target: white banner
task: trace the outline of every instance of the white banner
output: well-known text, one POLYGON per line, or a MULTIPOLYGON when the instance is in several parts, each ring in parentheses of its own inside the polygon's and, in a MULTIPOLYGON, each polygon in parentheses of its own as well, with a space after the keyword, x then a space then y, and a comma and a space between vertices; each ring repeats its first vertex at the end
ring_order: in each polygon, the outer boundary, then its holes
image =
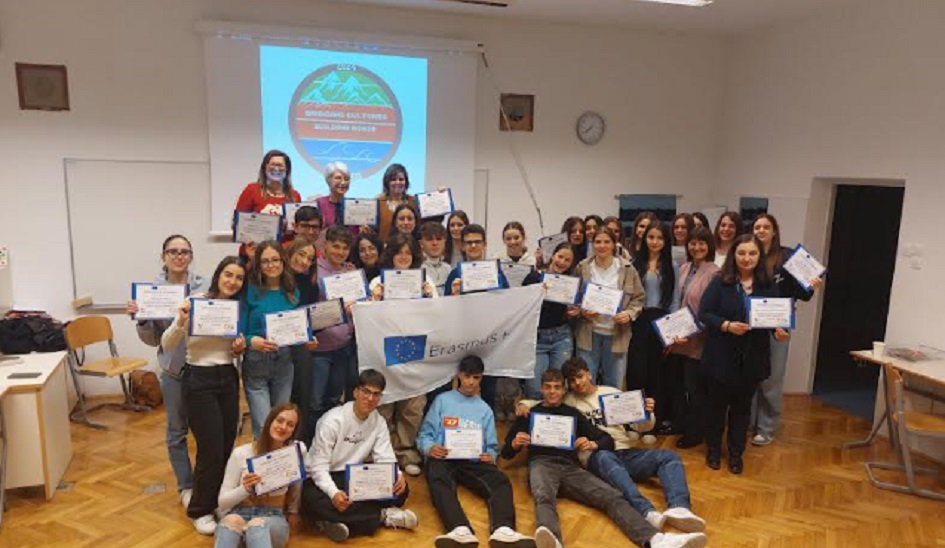
POLYGON ((431 299, 392 301, 358 302, 353 311, 360 370, 376 369, 384 373, 387 383, 382 402, 389 403, 426 393, 450 381, 455 374, 460 360, 469 354, 482 357, 487 375, 530 379, 534 373, 538 321, 545 290, 538 284, 527 287, 431 299))

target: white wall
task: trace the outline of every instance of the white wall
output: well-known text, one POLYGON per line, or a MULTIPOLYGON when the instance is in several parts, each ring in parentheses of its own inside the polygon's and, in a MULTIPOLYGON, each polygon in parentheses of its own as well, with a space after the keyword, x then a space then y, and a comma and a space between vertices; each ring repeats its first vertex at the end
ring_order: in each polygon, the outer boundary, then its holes
MULTIPOLYGON (((536 132, 513 137, 539 198, 549 233, 555 232, 568 214, 617 213, 613 195, 622 192, 673 192, 685 195, 681 207, 691 209, 704 205, 713 186, 722 89, 723 44, 720 39, 515 22, 320 3, 313 0, 0 0, 0 70, 6 75, 0 88, 0 180, 5 191, 0 226, 0 239, 11 248, 14 299, 19 303, 39 305, 64 320, 74 316, 62 162, 63 157, 187 161, 208 161, 207 113, 201 44, 193 25, 200 18, 422 35, 482 41, 486 45, 493 76, 479 69, 476 167, 488 169, 490 238, 496 249, 502 223, 513 218, 522 221, 532 236, 537 236, 537 218, 529 204, 509 148, 509 135, 498 132, 497 91, 536 94, 536 132), (67 64, 70 81, 71 113, 18 111, 12 64, 19 62, 67 64), (585 109, 599 110, 607 117, 608 133, 600 145, 588 149, 574 138, 574 120, 585 109)), ((136 341, 130 321, 114 316, 119 347, 126 354, 153 356, 153 352, 136 341)), ((115 231, 121 245, 143 245, 155 248, 155 272, 159 242, 137 242, 132 225, 115 231)), ((233 247, 214 243, 212 257, 198 257, 197 266, 208 275, 217 258, 233 247)), ((121 260, 120 246, 102 248, 101 261, 121 260)), ((146 212, 167 220, 169 234, 173 229, 173 212, 146 212)), ((114 389, 113 383, 89 383, 92 392, 114 389)))

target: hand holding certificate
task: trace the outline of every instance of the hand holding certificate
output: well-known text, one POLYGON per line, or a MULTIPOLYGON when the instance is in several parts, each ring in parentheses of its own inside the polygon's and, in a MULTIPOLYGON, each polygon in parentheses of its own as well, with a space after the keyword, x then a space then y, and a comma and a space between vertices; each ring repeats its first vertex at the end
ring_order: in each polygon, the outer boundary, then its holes
POLYGON ((447 459, 460 460, 479 460, 480 456, 483 452, 483 439, 482 430, 478 428, 448 428, 444 430, 444 446, 448 450, 447 459))
POLYGON ((132 298, 138 306, 138 312, 132 317, 137 320, 171 320, 177 317, 178 308, 185 299, 189 293, 189 286, 185 284, 178 285, 173 284, 132 283, 132 298))
POLYGON ((539 238, 538 243, 543 263, 548 264, 557 246, 568 241, 568 233, 560 233, 553 235, 539 238))
POLYGON ((389 500, 394 498, 394 485, 396 481, 396 463, 388 463, 386 464, 350 464, 346 466, 347 496, 351 502, 373 500, 389 500))
POLYGON ((267 314, 264 317, 265 339, 280 346, 291 346, 311 341, 312 337, 308 313, 304 308, 287 311, 267 314))
POLYGON ((363 269, 358 269, 322 278, 320 281, 322 292, 326 300, 337 299, 343 299, 345 305, 368 298, 368 293, 367 285, 363 269))
POLYGON ((499 266, 508 281, 510 287, 522 287, 524 279, 532 272, 532 266, 509 262, 500 262, 499 266))
POLYGON ((654 327, 664 347, 668 347, 674 343, 676 339, 683 339, 701 331, 701 330, 694 316, 688 306, 684 306, 677 311, 661 317, 653 321, 654 327))
POLYGON ((618 313, 623 299, 624 293, 620 288, 611 288, 593 283, 586 283, 580 309, 595 312, 602 315, 613 316, 618 313))
POLYGON ((530 443, 534 445, 567 449, 574 449, 576 421, 574 417, 539 413, 530 413, 530 443))
POLYGON ((313 332, 316 332, 345 323, 347 320, 347 316, 342 299, 333 299, 314 303, 308 307, 310 324, 313 332))
POLYGON ((229 338, 235 338, 239 336, 239 301, 228 299, 215 299, 191 298, 189 336, 207 336, 229 338))
POLYGON ((812 289, 811 280, 822 278, 826 272, 827 268, 818 261, 799 243, 790 258, 783 263, 783 268, 797 280, 799 284, 809 291, 812 289))
POLYGON ((649 414, 646 410, 644 394, 640 389, 623 393, 603 395, 599 396, 600 405, 605 425, 609 426, 631 424, 649 420, 649 414))
POLYGON ((787 330, 794 328, 794 299, 788 298, 749 297, 747 301, 748 307, 749 325, 754 329, 770 329, 781 328, 787 330))
POLYGON ((546 291, 544 300, 569 305, 576 305, 580 291, 581 281, 579 277, 565 275, 545 272, 542 277, 542 281, 546 291))
POLYGON ((294 442, 289 445, 276 450, 247 459, 247 471, 260 476, 260 482, 254 486, 254 495, 259 496, 282 488, 305 479, 306 475, 301 446, 300 442, 294 442))
POLYGON ((499 288, 498 267, 498 261, 472 261, 474 262, 460 262, 459 271, 461 282, 461 293, 465 293, 477 291, 485 291, 499 288))
POLYGON ((424 269, 412 269, 396 270, 386 269, 381 271, 381 281, 383 285, 384 300, 393 300, 418 299, 423 297, 423 285, 425 277, 425 273, 424 269))
POLYGON ((366 199, 352 199, 346 198, 343 202, 343 221, 345 226, 377 226, 379 216, 378 201, 366 199))
POLYGON ((417 194, 416 195, 420 218, 423 219, 440 216, 447 215, 454 211, 454 206, 451 191, 448 189, 441 191, 417 194))
POLYGON ((244 212, 238 211, 235 214, 234 241, 240 243, 260 243, 269 240, 279 240, 282 220, 282 216, 259 213, 244 212))

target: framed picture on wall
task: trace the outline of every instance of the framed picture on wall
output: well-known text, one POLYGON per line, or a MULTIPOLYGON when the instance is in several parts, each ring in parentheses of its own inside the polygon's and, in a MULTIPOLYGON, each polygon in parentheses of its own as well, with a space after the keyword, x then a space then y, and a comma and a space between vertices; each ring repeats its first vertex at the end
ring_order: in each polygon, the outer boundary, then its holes
POLYGON ((534 95, 508 94, 501 94, 500 101, 499 126, 501 131, 519 131, 532 132, 534 128, 534 95))
POLYGON ((70 111, 67 72, 65 65, 47 65, 20 63, 15 63, 15 69, 20 110, 70 111))

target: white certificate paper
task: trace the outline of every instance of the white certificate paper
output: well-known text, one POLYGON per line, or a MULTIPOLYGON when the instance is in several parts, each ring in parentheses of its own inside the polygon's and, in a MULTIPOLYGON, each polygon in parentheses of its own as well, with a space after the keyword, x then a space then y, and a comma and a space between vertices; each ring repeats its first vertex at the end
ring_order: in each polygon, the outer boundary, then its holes
POLYGON ((239 336, 239 319, 240 309, 238 300, 226 299, 214 299, 192 298, 191 303, 189 336, 207 336, 229 338, 235 338, 239 336))
POLYGON ((363 269, 358 269, 322 278, 320 281, 322 292, 326 300, 337 299, 343 299, 345 304, 365 299, 368 297, 367 286, 363 269))
POLYGON ((569 305, 576 305, 581 287, 581 279, 578 277, 545 272, 542 277, 542 282, 546 289, 544 300, 569 305))
POLYGON ((618 288, 611 288, 592 283, 587 283, 584 288, 584 292, 580 308, 600 314, 610 316, 616 315, 619 311, 624 294, 622 290, 618 288))
POLYGON ((288 311, 266 314, 264 318, 265 335, 267 340, 275 343, 279 346, 291 346, 308 342, 312 337, 308 311, 303 308, 288 311))
POLYGON ((344 225, 349 226, 361 226, 365 225, 372 226, 376 226, 378 222, 378 201, 369 199, 350 199, 346 198, 343 202, 343 215, 344 225))
POLYGON ((810 280, 816 278, 822 278, 826 272, 827 268, 816 259, 799 243, 790 258, 783 263, 783 268, 797 280, 800 285, 810 292, 811 289, 810 280))
POLYGON ((282 216, 258 213, 241 212, 237 211, 235 215, 234 241, 240 243, 260 243, 269 240, 279 240, 282 220, 282 216))
POLYGON ((386 464, 350 464, 346 466, 347 494, 350 501, 387 500, 394 498, 393 487, 396 480, 396 463, 386 464))
POLYGON ((423 284, 425 277, 425 269, 407 269, 401 270, 389 269, 381 270, 381 282, 383 285, 383 296, 384 300, 393 300, 416 299, 423 297, 423 284))
POLYGON ((342 299, 332 299, 311 304, 308 308, 310 324, 313 332, 316 332, 345 323, 347 319, 342 299))
POLYGON ((685 306, 672 313, 663 316, 653 321, 654 327, 664 347, 670 346, 678 338, 686 338, 701 331, 700 327, 688 306, 685 306))
POLYGON ((499 266, 506 278, 510 287, 521 287, 525 278, 531 273, 532 269, 531 265, 524 265, 512 262, 500 262, 499 266))
POLYGON ((539 237, 538 244, 541 251, 542 261, 545 265, 549 263, 553 255, 555 250, 558 245, 569 241, 569 237, 567 233, 560 233, 553 235, 540 238, 539 237))
POLYGON ((301 207, 306 206, 317 208, 317 202, 288 202, 283 204, 283 215, 286 225, 286 231, 290 232, 294 232, 295 228, 295 214, 301 207))
POLYGON ((424 219, 432 217, 447 215, 454 211, 454 206, 451 191, 447 188, 446 190, 428 193, 422 193, 416 195, 420 218, 424 219))
POLYGON ((177 317, 178 309, 189 294, 189 286, 185 284, 165 284, 143 283, 132 283, 132 298, 138 306, 138 313, 132 317, 137 320, 171 320, 177 317))
POLYGON ((247 470, 260 476, 262 481, 254 487, 254 494, 258 496, 280 489, 305 479, 306 475, 301 446, 297 441, 290 445, 270 452, 252 457, 247 459, 247 470))
POLYGON ((749 324, 751 328, 764 329, 772 329, 777 328, 794 329, 794 299, 788 298, 749 297, 747 301, 748 307, 749 324))
POLYGON ((447 459, 464 460, 478 460, 483 451, 483 434, 481 429, 477 428, 448 428, 444 430, 444 446, 448 451, 447 459))
POLYGON ((632 424, 649 420, 649 414, 645 409, 645 399, 642 390, 637 390, 615 394, 599 395, 599 400, 604 422, 608 426, 632 424))
POLYGON ((565 449, 574 449, 576 423, 574 417, 539 413, 530 413, 530 444, 565 449))
POLYGON ((673 262, 678 266, 684 265, 687 261, 687 254, 685 246, 671 246, 671 254, 673 262))
POLYGON ((460 263, 461 293, 490 290, 499 288, 498 267, 498 261, 491 260, 489 261, 482 261, 464 262, 460 263))

